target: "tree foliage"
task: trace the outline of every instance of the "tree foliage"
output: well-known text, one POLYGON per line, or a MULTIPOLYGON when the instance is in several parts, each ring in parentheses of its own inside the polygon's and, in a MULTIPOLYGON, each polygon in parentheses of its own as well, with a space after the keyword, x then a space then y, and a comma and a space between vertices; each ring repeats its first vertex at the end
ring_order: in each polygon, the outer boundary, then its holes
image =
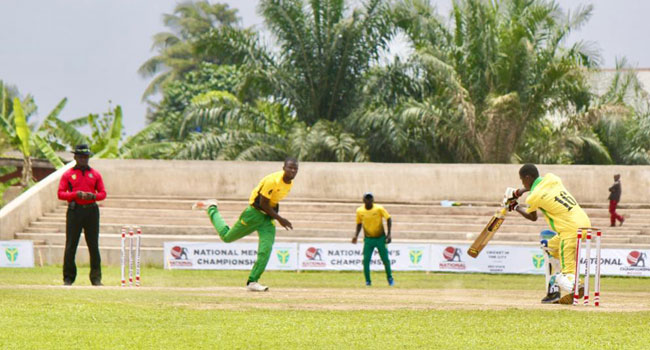
POLYGON ((591 7, 579 8, 570 15, 563 12, 555 2, 518 0, 489 2, 477 0, 454 1, 448 24, 436 15, 434 9, 428 2, 419 0, 405 0, 396 6, 393 13, 395 22, 408 36, 416 51, 413 64, 424 67, 430 72, 423 77, 428 80, 425 85, 431 88, 430 95, 407 96, 419 102, 430 100, 432 105, 443 111, 455 106, 462 115, 458 120, 463 126, 444 130, 438 133, 441 140, 446 137, 452 149, 465 149, 462 160, 478 162, 511 162, 522 142, 527 129, 550 113, 580 110, 588 103, 589 93, 585 78, 585 69, 596 66, 597 58, 585 43, 578 42, 566 48, 562 45, 569 33, 583 24, 590 17, 591 7))
POLYGON ((260 4, 260 10, 268 27, 277 40, 280 49, 268 66, 267 77, 277 97, 287 101, 295 111, 298 119, 310 125, 314 125, 320 120, 334 121, 343 119, 348 116, 360 101, 360 92, 364 75, 386 47, 393 31, 389 21, 387 0, 370 0, 365 2, 363 7, 348 11, 344 0, 311 0, 307 6, 303 0, 263 0, 260 4))
POLYGON ((236 25, 239 21, 236 9, 229 9, 228 4, 211 4, 206 0, 201 1, 188 1, 177 4, 172 14, 163 15, 163 22, 170 31, 158 33, 154 36, 152 48, 157 51, 157 55, 151 58, 141 65, 139 71, 142 76, 153 79, 143 94, 144 99, 160 91, 163 86, 182 77, 186 73, 195 69, 203 62, 209 62, 219 64, 223 63, 223 57, 210 55, 214 52, 196 49, 195 44, 201 36, 213 29, 227 28, 236 25))

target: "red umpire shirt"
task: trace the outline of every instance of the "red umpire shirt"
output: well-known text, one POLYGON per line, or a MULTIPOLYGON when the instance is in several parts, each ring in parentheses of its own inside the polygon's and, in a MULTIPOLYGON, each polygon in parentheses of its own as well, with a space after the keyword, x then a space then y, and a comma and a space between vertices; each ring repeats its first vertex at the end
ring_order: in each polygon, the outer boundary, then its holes
POLYGON ((82 205, 91 204, 106 198, 106 194, 102 178, 99 172, 89 167, 82 169, 76 165, 75 167, 65 172, 61 178, 58 191, 58 198, 69 202, 76 201, 77 204, 82 205), (77 191, 94 193, 97 197, 93 200, 86 200, 77 198, 77 191))

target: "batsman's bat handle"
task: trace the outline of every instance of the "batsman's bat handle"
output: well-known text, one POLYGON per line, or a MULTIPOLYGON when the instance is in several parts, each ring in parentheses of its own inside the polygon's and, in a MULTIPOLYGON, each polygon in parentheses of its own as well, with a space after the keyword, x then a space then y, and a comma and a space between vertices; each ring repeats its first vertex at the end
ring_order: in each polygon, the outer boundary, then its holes
POLYGON ((476 258, 477 257, 479 253, 476 249, 472 248, 469 248, 467 252, 469 256, 474 257, 472 258, 476 258))

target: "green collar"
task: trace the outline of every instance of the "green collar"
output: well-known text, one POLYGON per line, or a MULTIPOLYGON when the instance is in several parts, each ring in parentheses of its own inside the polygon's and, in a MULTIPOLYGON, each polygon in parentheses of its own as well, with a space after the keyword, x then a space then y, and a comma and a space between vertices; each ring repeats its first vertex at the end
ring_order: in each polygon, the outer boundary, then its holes
POLYGON ((540 182, 541 182, 543 178, 542 177, 538 177, 533 183, 530 189, 531 194, 535 188, 539 183, 540 182))

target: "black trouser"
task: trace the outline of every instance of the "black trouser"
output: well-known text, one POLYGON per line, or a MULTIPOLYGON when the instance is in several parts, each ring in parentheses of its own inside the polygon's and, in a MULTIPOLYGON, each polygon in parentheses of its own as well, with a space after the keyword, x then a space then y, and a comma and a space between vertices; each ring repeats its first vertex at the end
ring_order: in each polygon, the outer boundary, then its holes
POLYGON ((63 272, 64 282, 71 283, 75 281, 77 273, 75 258, 77 248, 80 238, 82 228, 84 231, 85 238, 89 250, 91 271, 90 269, 90 280, 92 284, 97 284, 101 282, 101 261, 99 247, 99 210, 97 205, 82 206, 78 205, 74 209, 68 208, 67 212, 66 229, 66 239, 63 272))

